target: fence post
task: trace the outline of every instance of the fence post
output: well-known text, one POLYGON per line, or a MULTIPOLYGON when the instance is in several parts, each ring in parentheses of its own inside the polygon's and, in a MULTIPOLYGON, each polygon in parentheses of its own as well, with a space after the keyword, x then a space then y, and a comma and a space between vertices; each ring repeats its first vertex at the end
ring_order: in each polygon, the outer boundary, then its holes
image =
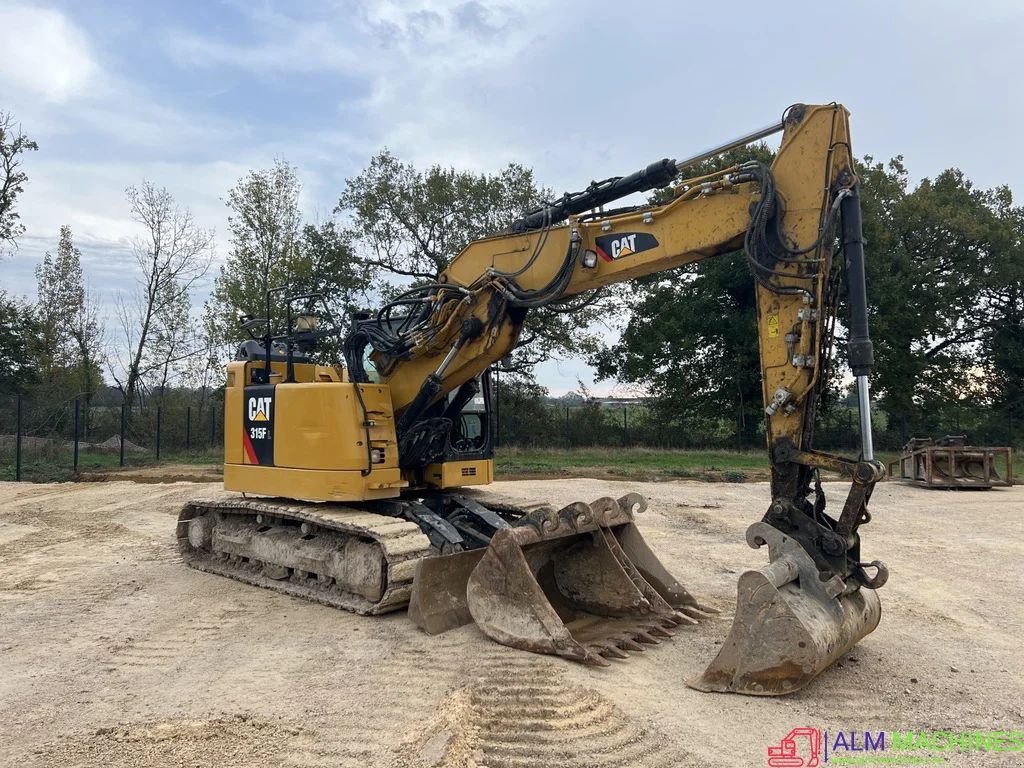
POLYGON ((186 452, 190 452, 191 444, 191 406, 187 406, 186 411, 186 452))
POLYGON ((16 433, 15 456, 15 480, 20 482, 22 474, 22 428, 23 422, 22 405, 22 395, 19 391, 17 395, 16 416, 16 433))
POLYGON ((216 411, 215 404, 211 404, 211 417, 210 446, 212 450, 216 445, 216 411))
POLYGON ((155 439, 156 443, 155 447, 156 459, 158 462, 160 458, 161 444, 162 408, 162 406, 158 406, 156 416, 156 430, 155 439))
POLYGON ((628 424, 628 406, 624 404, 623 409, 623 418, 624 434, 623 443, 624 447, 628 445, 629 441, 628 424))
POLYGON ((570 408, 567 404, 566 407, 565 419, 566 433, 566 446, 571 448, 570 427, 570 416, 569 412, 570 408))
POLYGON ((126 403, 123 402, 121 407, 120 430, 120 448, 119 465, 124 468, 125 462, 125 443, 126 421, 126 403))
POLYGON ((74 427, 73 460, 73 470, 76 475, 78 471, 79 461, 80 416, 80 400, 76 397, 74 404, 74 427))

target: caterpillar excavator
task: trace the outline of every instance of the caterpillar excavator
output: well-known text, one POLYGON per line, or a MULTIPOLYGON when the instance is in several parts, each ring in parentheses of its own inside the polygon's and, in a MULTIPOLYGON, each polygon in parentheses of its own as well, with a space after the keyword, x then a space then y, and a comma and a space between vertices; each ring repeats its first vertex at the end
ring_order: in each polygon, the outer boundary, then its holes
POLYGON ((682 161, 662 159, 631 175, 607 179, 528 212, 506 230, 470 243, 430 283, 417 285, 376 311, 356 314, 343 331, 330 317, 321 296, 267 292, 266 317, 242 319, 251 337, 228 366, 225 393, 225 490, 236 493, 188 503, 179 516, 177 535, 183 560, 193 567, 364 615, 405 609, 422 629, 433 634, 473 621, 488 637, 509 646, 605 666, 713 613, 673 577, 646 543, 634 521, 646 501, 636 493, 563 507, 502 505, 468 488, 491 483, 493 449, 490 368, 514 350, 529 311, 543 307, 571 313, 605 286, 744 250, 756 288, 767 445, 772 471, 767 511, 747 529, 747 544, 768 550, 768 564, 740 576, 734 623, 716 659, 688 684, 700 690, 772 695, 797 691, 874 629, 881 618, 877 590, 888 578, 884 564, 862 559, 859 527, 871 520, 867 503, 885 468, 873 457, 868 380, 874 358, 868 328, 860 206, 846 109, 839 104, 788 107, 780 121, 682 161), (847 348, 859 398, 861 451, 854 460, 812 448, 816 409, 831 363, 841 273, 845 273, 848 299, 847 348), (699 162, 781 131, 781 144, 772 166, 751 161, 688 179, 685 173, 699 162), (843 472, 852 483, 839 514, 828 514, 819 478, 821 469, 843 472), (340 343, 345 365, 318 365, 313 352, 325 339, 340 343), (657 188, 663 202, 606 209, 607 204, 657 188), (272 322, 272 298, 281 306, 282 324, 272 322))

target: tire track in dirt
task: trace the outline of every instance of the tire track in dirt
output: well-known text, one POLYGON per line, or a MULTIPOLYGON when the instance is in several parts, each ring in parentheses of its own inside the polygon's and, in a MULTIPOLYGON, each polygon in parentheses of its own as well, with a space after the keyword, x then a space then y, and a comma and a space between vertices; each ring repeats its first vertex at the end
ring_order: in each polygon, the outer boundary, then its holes
MULTIPOLYGON (((629 765, 641 768, 664 768, 694 765, 692 759, 659 733, 634 721, 597 691, 567 683, 564 662, 506 648, 483 638, 481 648, 467 655, 464 637, 450 641, 461 646, 462 654, 449 654, 444 648, 437 648, 438 659, 455 659, 440 667, 462 665, 461 686, 443 699, 431 724, 415 743, 406 742, 398 757, 398 765, 458 768, 475 763, 494 768, 538 768, 555 765, 571 768, 598 768, 629 765), (441 747, 437 739, 446 739, 441 747)), ((441 638, 425 638, 424 643, 432 643, 441 638)), ((395 659, 409 656, 402 652, 395 659)))
POLYGON ((517 672, 512 676, 500 667, 492 670, 470 687, 470 706, 476 721, 479 744, 489 768, 529 768, 554 765, 593 768, 601 766, 682 766, 687 756, 668 746, 664 737, 636 723, 596 691, 567 684, 564 673, 547 669, 517 672))

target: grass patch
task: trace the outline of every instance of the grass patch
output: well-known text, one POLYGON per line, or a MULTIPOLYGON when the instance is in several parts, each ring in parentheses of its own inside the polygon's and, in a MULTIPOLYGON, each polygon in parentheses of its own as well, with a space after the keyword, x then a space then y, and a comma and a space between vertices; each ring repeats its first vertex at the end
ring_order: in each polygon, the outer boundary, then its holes
MULTIPOLYGON (((42 449, 38 450, 22 450, 22 480, 32 482, 63 482, 75 480, 77 476, 73 467, 73 454, 71 449, 63 450, 42 449)), ((223 460, 222 450, 199 449, 192 451, 175 450, 161 451, 159 462, 153 452, 126 452, 124 468, 139 468, 167 464, 212 465, 221 464, 223 460)), ((116 472, 120 469, 119 452, 103 450, 80 450, 78 473, 116 472)), ((0 453, 0 481, 14 481, 16 473, 14 450, 5 450, 0 453)))
POLYGON ((709 481, 739 482, 767 479, 769 470, 765 451, 711 451, 665 450, 645 448, 614 448, 538 449, 507 447, 498 449, 495 459, 496 475, 509 478, 534 475, 604 477, 653 480, 682 478, 709 481))

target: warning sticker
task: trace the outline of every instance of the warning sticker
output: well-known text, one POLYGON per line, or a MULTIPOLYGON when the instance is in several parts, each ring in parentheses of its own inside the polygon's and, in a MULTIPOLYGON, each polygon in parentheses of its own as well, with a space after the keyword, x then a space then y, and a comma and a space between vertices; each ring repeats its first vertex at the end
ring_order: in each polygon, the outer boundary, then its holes
POLYGON ((773 313, 768 315, 767 320, 767 336, 770 338, 778 337, 780 332, 780 322, 778 313, 773 313))

